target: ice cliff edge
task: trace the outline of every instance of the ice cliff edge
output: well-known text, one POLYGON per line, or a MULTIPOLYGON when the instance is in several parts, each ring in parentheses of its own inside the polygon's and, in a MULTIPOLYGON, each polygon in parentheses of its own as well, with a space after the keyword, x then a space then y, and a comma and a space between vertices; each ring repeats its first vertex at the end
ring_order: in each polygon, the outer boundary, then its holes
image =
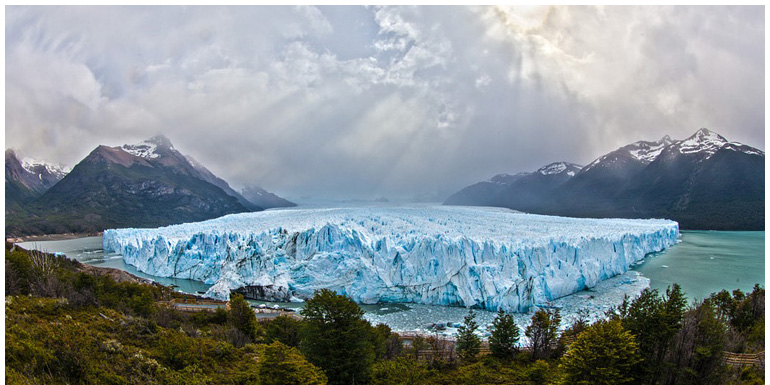
POLYGON ((227 299, 231 290, 246 286, 265 299, 286 301, 311 297, 315 289, 328 288, 349 296, 359 303, 400 302, 481 307, 489 310, 526 311, 531 307, 594 286, 600 281, 622 273, 646 255, 674 245, 679 235, 678 223, 666 220, 582 219, 524 214, 504 209, 472 207, 433 206, 280 210, 230 215, 212 220, 153 229, 128 229, 106 230, 103 236, 104 251, 120 253, 126 262, 143 272, 157 276, 196 279, 213 285, 205 295, 227 299))

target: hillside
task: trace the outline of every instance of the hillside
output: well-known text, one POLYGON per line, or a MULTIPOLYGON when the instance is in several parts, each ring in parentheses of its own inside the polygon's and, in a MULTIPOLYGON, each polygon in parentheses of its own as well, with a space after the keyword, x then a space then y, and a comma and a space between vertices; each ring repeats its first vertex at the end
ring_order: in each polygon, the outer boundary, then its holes
POLYGON ((685 140, 673 140, 667 136, 658 141, 640 141, 622 147, 598 158, 571 176, 554 179, 547 183, 524 185, 528 178, 537 177, 538 172, 527 175, 508 185, 494 189, 481 189, 489 183, 470 186, 447 199, 446 204, 485 205, 506 207, 531 213, 583 217, 662 218, 678 221, 682 229, 735 230, 764 230, 764 156, 764 151, 736 142, 731 142, 718 134, 706 129, 701 129, 685 140))
POLYGON ((26 213, 6 216, 6 236, 16 235, 99 232, 107 228, 124 227, 154 227, 178 223, 203 220, 233 213, 261 210, 231 189, 227 184, 200 166, 196 167, 183 155, 176 150, 167 138, 159 136, 138 144, 118 147, 99 146, 73 168, 71 172, 41 195, 25 205, 26 213))

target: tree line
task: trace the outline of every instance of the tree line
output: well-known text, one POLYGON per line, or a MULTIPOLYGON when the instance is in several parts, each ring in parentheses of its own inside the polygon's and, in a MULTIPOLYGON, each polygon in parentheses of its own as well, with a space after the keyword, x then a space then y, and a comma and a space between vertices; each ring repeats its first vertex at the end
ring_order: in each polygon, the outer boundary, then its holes
POLYGON ((8 383, 64 383, 235 384, 685 384, 764 384, 764 371, 755 367, 732 368, 723 364, 722 352, 764 352, 764 288, 758 285, 750 293, 722 291, 689 304, 678 284, 661 293, 650 288, 604 313, 601 320, 590 323, 586 312, 581 312, 575 321, 563 328, 559 308, 541 308, 534 312, 528 325, 517 325, 512 314, 498 311, 488 340, 489 354, 482 356, 475 311, 470 310, 454 341, 433 337, 416 337, 408 347, 386 324, 373 325, 364 318, 362 309, 349 298, 329 290, 318 290, 301 311, 302 318, 281 316, 267 322, 258 320, 249 303, 239 293, 231 296, 229 311, 221 308, 213 312, 184 313, 158 305, 162 300, 182 295, 162 286, 116 281, 106 275, 97 276, 80 268, 75 261, 43 253, 30 253, 6 243, 6 377, 8 383), (428 350, 442 352, 454 349, 455 354, 424 356, 419 353, 428 350), (527 349, 521 349, 521 334, 529 341, 527 349))

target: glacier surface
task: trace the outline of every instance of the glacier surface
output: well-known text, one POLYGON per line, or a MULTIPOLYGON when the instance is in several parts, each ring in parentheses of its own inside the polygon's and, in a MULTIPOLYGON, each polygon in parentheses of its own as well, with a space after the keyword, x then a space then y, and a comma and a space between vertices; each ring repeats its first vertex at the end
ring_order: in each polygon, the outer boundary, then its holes
POLYGON ((247 286, 266 300, 297 301, 311 297, 315 289, 328 288, 348 296, 359 303, 406 302, 524 312, 534 305, 542 304, 596 285, 601 281, 622 273, 646 255, 674 245, 679 235, 678 223, 669 220, 584 219, 534 215, 498 208, 450 206, 424 206, 420 207, 356 207, 325 209, 295 209, 236 214, 202 222, 176 225, 154 229, 107 229, 103 235, 104 251, 120 253, 127 263, 146 273, 163 277, 187 278, 213 284, 206 296, 227 299, 231 290, 247 286))

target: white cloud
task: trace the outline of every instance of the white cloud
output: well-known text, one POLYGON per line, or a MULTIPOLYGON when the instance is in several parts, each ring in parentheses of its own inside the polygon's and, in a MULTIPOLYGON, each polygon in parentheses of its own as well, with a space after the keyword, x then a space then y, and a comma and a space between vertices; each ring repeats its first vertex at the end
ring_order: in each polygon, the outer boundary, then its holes
POLYGON ((453 189, 499 172, 529 171, 557 159, 587 164, 598 155, 635 140, 685 136, 705 125, 732 139, 760 147, 764 146, 764 16, 753 7, 373 7, 12 7, 6 9, 6 143, 33 156, 72 165, 98 144, 116 145, 139 140, 161 132, 216 173, 236 185, 255 183, 294 196, 318 193, 368 197, 453 189))

